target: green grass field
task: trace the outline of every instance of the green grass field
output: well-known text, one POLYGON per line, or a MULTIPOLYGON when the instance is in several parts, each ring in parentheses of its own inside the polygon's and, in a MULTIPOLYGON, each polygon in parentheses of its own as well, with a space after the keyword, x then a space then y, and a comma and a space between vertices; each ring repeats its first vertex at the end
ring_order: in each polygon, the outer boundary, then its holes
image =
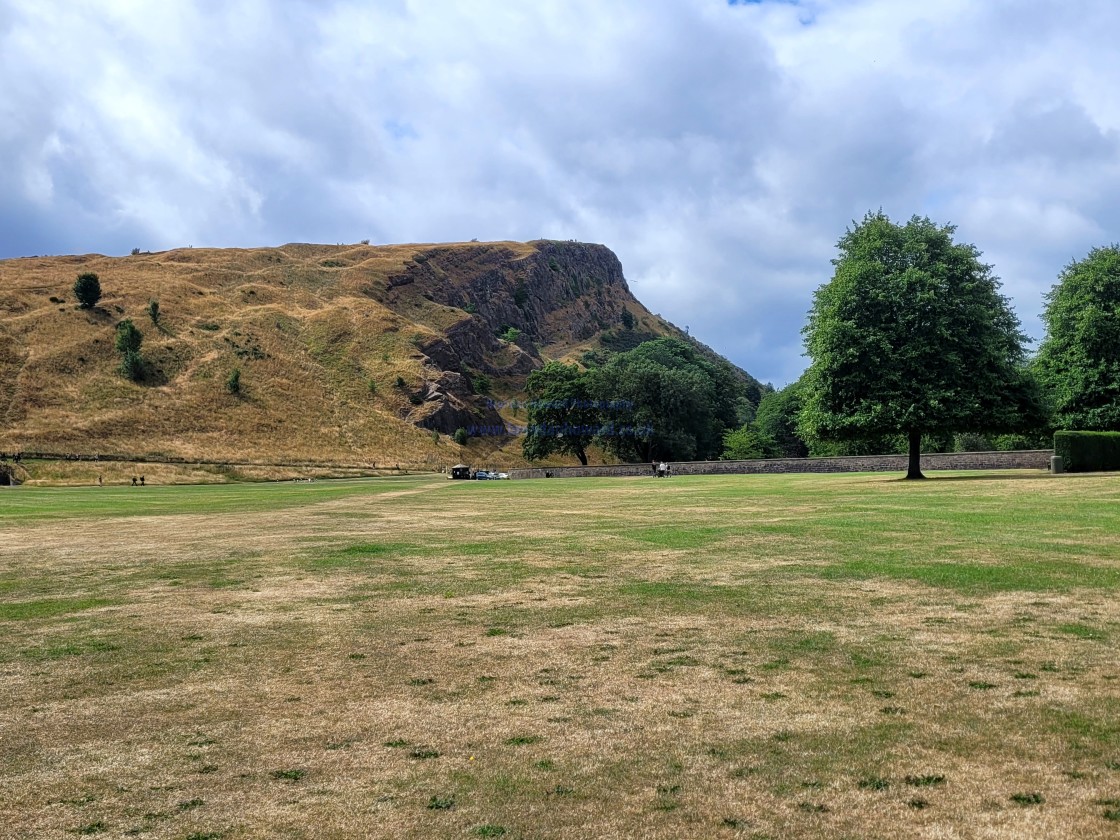
POLYGON ((464 482, 422 477, 288 484, 0 489, 0 824, 11 837, 281 838, 1112 837, 1120 834, 1120 476, 946 474, 913 484, 885 475, 803 475, 464 482))

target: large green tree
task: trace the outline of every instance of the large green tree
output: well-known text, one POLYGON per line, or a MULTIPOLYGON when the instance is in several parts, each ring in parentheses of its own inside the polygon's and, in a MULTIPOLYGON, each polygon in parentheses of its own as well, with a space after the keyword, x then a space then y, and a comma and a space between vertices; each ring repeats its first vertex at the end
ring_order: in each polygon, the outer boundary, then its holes
POLYGON ((1104 248, 1094 248, 1084 260, 1071 262, 1059 276, 1059 281, 1048 294, 1043 319, 1047 333, 1040 346, 1035 365, 1039 379, 1044 385, 1054 408, 1054 423, 1057 428, 1101 431, 1120 430, 1120 246, 1114 244, 1104 248))
POLYGON ((746 384, 736 377, 729 365, 711 361, 689 344, 678 339, 662 338, 643 343, 631 351, 614 356, 600 368, 592 372, 595 394, 601 404, 613 407, 611 414, 607 416, 598 442, 621 459, 630 461, 714 459, 721 455, 724 433, 740 425, 740 414, 745 412, 746 384))
POLYGON ((587 464, 587 449, 601 427, 601 415, 598 402, 592 397, 592 387, 588 374, 575 365, 567 365, 553 361, 530 374, 526 383, 528 418, 527 430, 522 442, 523 453, 528 460, 536 460, 557 453, 575 455, 583 466, 587 464))
POLYGON ((881 211, 868 214, 841 237, 832 280, 817 290, 804 332, 807 351, 811 359, 799 422, 807 436, 842 440, 894 433, 906 435, 909 455, 907 478, 922 478, 920 459, 922 434, 962 431, 1012 431, 1037 425, 1044 420, 1037 388, 1025 365, 1024 336, 998 281, 973 245, 953 242, 954 227, 915 216, 904 225, 895 224, 881 211))

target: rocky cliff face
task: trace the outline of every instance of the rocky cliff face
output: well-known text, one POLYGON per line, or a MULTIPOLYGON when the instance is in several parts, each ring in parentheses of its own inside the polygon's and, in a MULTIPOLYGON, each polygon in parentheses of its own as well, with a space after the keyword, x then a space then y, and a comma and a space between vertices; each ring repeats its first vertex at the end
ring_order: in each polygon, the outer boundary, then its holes
POLYGON ((475 244, 429 248, 418 252, 402 271, 389 277, 380 301, 398 313, 408 312, 421 300, 461 310, 464 316, 419 347, 429 364, 441 371, 439 382, 431 382, 424 397, 431 409, 418 421, 422 426, 449 433, 459 427, 480 424, 493 428, 502 420, 471 393, 470 373, 494 377, 522 377, 543 364, 541 349, 577 345, 620 323, 624 309, 645 311, 627 288, 620 262, 607 247, 592 244, 544 241, 531 243, 532 251, 522 255, 501 244, 475 244), (513 340, 498 338, 504 333, 513 340))

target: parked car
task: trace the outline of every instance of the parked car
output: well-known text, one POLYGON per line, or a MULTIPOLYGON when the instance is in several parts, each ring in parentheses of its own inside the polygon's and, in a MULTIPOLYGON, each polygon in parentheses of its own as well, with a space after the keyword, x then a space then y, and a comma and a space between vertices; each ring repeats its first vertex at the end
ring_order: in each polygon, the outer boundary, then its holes
POLYGON ((496 477, 489 472, 485 470, 478 470, 474 476, 476 480, 489 480, 496 477))

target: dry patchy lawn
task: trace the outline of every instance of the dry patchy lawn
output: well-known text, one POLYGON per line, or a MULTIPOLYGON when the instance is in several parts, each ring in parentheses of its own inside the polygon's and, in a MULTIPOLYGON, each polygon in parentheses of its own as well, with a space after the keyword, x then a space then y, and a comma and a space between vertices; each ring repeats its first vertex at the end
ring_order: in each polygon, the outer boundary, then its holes
POLYGON ((290 486, 51 490, 24 488, 0 493, 0 823, 12 837, 264 838, 427 837, 586 838, 775 837, 1108 837, 1120 833, 1120 722, 1118 477, 1007 475, 902 482, 883 476, 757 476, 482 483, 411 479, 290 486))

